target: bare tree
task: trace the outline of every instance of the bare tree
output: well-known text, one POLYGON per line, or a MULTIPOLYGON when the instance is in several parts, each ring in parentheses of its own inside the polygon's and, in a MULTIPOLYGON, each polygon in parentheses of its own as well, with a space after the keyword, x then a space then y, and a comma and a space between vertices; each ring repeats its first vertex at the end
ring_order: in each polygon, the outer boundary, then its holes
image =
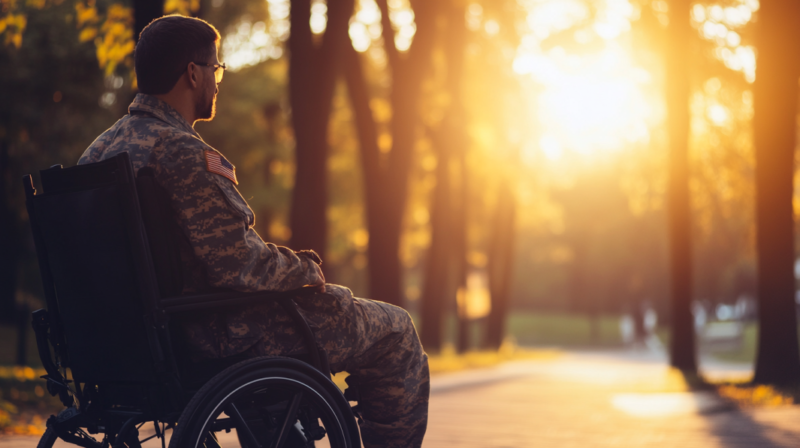
POLYGON ((467 247, 467 212, 466 208, 468 191, 466 153, 468 142, 463 98, 464 56, 467 40, 467 32, 464 20, 466 5, 458 2, 447 1, 442 3, 441 15, 443 22, 438 34, 437 45, 443 53, 445 74, 442 87, 449 100, 440 123, 434 128, 428 129, 437 159, 436 180, 431 207, 431 244, 428 250, 420 309, 422 341, 427 350, 439 351, 443 340, 444 318, 449 310, 455 309, 457 318, 456 348, 460 352, 467 351, 469 344, 469 321, 464 304, 459 305, 455 299, 458 289, 465 293, 468 267, 466 259, 467 247))
POLYGON ((454 264, 456 260, 454 246, 459 243, 454 234, 461 233, 453 230, 460 225, 454 217, 453 188, 450 174, 452 157, 451 148, 444 137, 442 128, 429 131, 437 157, 437 163, 435 171, 436 181, 431 202, 431 239, 426 258, 422 293, 420 303, 420 339, 426 351, 435 353, 441 350, 444 337, 444 318, 448 310, 452 309, 455 302, 455 275, 454 264))
POLYGON ((499 187, 498 202, 493 216, 488 263, 489 284, 491 299, 491 310, 487 320, 483 343, 483 348, 496 349, 500 348, 506 333, 506 323, 510 307, 511 283, 513 275, 514 237, 514 231, 516 219, 516 197, 509 181, 503 181, 499 187))
POLYGON ((413 160, 413 147, 418 135, 419 119, 419 98, 422 91, 422 82, 429 71, 436 24, 436 10, 438 3, 434 1, 418 0, 410 2, 415 13, 416 28, 413 43, 405 55, 398 51, 395 45, 395 33, 389 17, 389 10, 386 0, 377 0, 382 16, 383 38, 391 80, 390 100, 392 111, 391 125, 392 147, 387 155, 382 156, 378 147, 375 120, 369 105, 370 92, 358 54, 349 45, 346 52, 345 74, 359 139, 364 180, 368 230, 370 239, 368 250, 370 295, 374 298, 397 305, 403 305, 402 286, 402 276, 399 249, 403 217, 406 207, 410 168, 413 160))
POLYGON ((756 207, 759 315, 759 339, 754 381, 758 383, 781 384, 796 383, 800 378, 800 355, 798 347, 796 310, 794 301, 795 287, 793 272, 794 257, 793 212, 793 183, 798 91, 798 62, 797 57, 800 22, 800 2, 763 2, 759 14, 757 79, 754 88, 754 124, 756 159, 756 207))
POLYGON ((0 257, 0 323, 14 323, 17 310, 16 297, 18 267, 20 259, 22 248, 19 242, 20 238, 19 220, 10 200, 11 182, 15 176, 11 176, 11 170, 9 154, 9 142, 4 138, 0 138, 0 253, 3 253, 0 257))
POLYGON ((691 231, 690 212, 688 144, 690 118, 689 113, 690 80, 688 55, 693 31, 690 24, 690 12, 691 2, 687 0, 671 0, 669 7, 669 21, 667 45, 667 109, 670 146, 669 151, 668 210, 669 219, 671 294, 671 329, 670 362, 672 366, 689 373, 697 372, 694 326, 691 309, 692 297, 691 231))
POLYGON ((349 46, 348 24, 353 11, 354 0, 328 2, 326 31, 317 46, 310 26, 311 0, 292 0, 290 22, 291 30, 288 45, 290 55, 289 70, 289 86, 292 122, 296 141, 295 157, 296 161, 296 172, 290 216, 292 235, 290 245, 296 249, 312 249, 323 255, 326 249, 327 233, 326 210, 328 202, 327 189, 328 127, 335 84, 340 69, 339 64, 345 51, 349 46))

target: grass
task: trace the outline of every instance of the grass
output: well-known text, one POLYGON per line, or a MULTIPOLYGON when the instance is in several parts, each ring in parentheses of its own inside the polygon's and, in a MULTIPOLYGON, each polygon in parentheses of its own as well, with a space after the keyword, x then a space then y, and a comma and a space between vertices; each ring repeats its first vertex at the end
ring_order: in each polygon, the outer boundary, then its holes
MULTIPOLYGON (((508 361, 525 360, 534 360, 547 361, 556 359, 561 355, 560 351, 553 349, 535 349, 520 347, 515 344, 512 339, 508 338, 498 351, 480 350, 460 354, 456 352, 452 344, 446 344, 440 354, 429 354, 428 360, 431 375, 446 373, 471 369, 492 367, 508 361)), ((332 376, 333 382, 343 391, 347 386, 344 379, 349 375, 345 372, 332 376)))
POLYGON ((755 385, 751 383, 741 383, 728 382, 714 385, 718 394, 741 407, 772 407, 790 405, 797 403, 800 398, 800 386, 788 388, 784 388, 767 385, 755 385))
MULTIPOLYGON (((602 348, 622 346, 622 341, 619 330, 619 315, 602 315, 592 319, 584 315, 557 312, 513 311, 509 317, 507 323, 507 334, 520 346, 528 346, 570 348, 602 348)), ((450 344, 455 346, 456 320, 452 315, 445 318, 444 333, 444 345, 450 344)), ((483 322, 479 320, 471 322, 470 339, 473 347, 479 347, 482 339, 483 329, 483 322)), ((410 313, 419 330, 420 321, 417 315, 410 313)))
POLYGON ((508 333, 516 340, 517 344, 524 346, 536 345, 541 346, 572 347, 601 347, 622 346, 622 341, 619 329, 619 316, 602 315, 592 319, 584 315, 548 312, 527 312, 515 312, 510 315, 508 321, 508 333))
POLYGON ((725 361, 743 363, 754 363, 757 351, 758 329, 758 324, 754 322, 750 322, 745 325, 742 343, 740 347, 734 350, 716 351, 709 351, 716 358, 725 361))
POLYGON ((553 349, 546 349, 538 350, 516 346, 510 338, 496 351, 472 351, 461 354, 456 353, 452 345, 446 345, 440 354, 429 355, 429 367, 432 375, 475 368, 483 368, 498 365, 504 362, 516 360, 537 360, 546 361, 555 359, 560 356, 560 351, 553 349))

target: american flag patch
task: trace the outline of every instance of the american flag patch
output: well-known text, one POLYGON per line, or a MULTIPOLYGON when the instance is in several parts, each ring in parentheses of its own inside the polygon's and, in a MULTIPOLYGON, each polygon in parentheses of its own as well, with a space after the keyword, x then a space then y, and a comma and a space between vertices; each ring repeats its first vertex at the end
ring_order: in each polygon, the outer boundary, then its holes
POLYGON ((206 150, 205 152, 205 156, 207 171, 224 176, 233 182, 238 185, 235 173, 235 167, 217 152, 216 151, 206 150))

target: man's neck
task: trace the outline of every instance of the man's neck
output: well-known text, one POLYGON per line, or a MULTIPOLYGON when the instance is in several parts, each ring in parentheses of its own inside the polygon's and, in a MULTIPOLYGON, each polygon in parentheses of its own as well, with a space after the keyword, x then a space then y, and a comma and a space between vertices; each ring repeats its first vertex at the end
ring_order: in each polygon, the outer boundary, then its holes
POLYGON ((195 108, 191 96, 189 96, 173 90, 165 94, 153 95, 155 97, 171 106, 174 109, 189 123, 193 126, 197 120, 195 116, 195 108))

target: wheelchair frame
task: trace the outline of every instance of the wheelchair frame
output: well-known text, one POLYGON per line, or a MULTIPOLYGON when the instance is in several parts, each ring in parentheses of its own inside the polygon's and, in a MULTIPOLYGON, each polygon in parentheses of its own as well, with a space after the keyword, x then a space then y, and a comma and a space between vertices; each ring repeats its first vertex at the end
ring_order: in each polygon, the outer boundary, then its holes
MULTIPOLYGON (((159 230, 146 226, 150 222, 163 222, 164 217, 153 216, 144 202, 161 200, 149 188, 138 188, 128 153, 124 152, 101 162, 64 169, 59 164, 40 172, 44 193, 36 193, 31 175, 23 177, 27 205, 48 310, 33 311, 33 326, 49 394, 58 396, 67 409, 58 416, 51 416, 47 423, 62 440, 84 447, 98 447, 97 442, 87 437, 81 428, 86 428, 89 433, 104 433, 111 447, 138 446, 137 425, 150 421, 156 422, 156 435, 163 438, 163 429, 157 422, 174 425, 199 387, 230 364, 241 361, 240 357, 212 361, 211 372, 198 380, 188 378, 186 368, 180 368, 171 337, 170 323, 175 317, 187 312, 220 310, 270 301, 278 302, 297 325, 308 349, 308 362, 318 377, 330 382, 330 369, 325 354, 317 344, 312 330, 296 307, 293 298, 316 293, 316 287, 280 293, 266 292, 243 293, 231 291, 164 297, 148 241, 148 235, 159 230), (69 275, 69 270, 51 263, 64 242, 51 234, 53 217, 48 215, 53 198, 68 201, 94 190, 110 189, 108 204, 120 205, 115 215, 124 227, 129 261, 133 268, 133 284, 140 302, 130 309, 142 311, 141 331, 146 337, 146 343, 137 353, 136 348, 142 341, 132 341, 131 358, 148 354, 134 362, 118 355, 121 364, 135 365, 134 373, 124 372, 112 365, 108 374, 95 375, 89 370, 98 364, 80 354, 81 347, 69 346, 69 340, 80 341, 88 337, 64 319, 63 312, 73 313, 82 310, 64 282, 58 285, 53 277, 69 275), (66 368, 71 370, 73 378, 68 378, 66 368)), ((355 419, 347 417, 350 436, 360 446, 355 419)), ((340 392, 337 401, 351 408, 340 392)))

